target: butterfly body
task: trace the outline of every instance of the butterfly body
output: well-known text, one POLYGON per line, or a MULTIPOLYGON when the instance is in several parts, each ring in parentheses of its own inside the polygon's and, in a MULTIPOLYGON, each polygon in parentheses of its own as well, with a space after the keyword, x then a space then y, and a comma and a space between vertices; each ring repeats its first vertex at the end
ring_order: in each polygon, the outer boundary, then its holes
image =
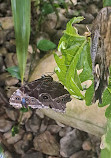
POLYGON ((60 83, 55 81, 54 82, 51 76, 46 76, 34 81, 27 84, 26 84, 19 89, 14 92, 9 101, 12 106, 16 108, 26 107, 28 106, 34 109, 36 108, 37 109, 46 108, 50 108, 56 111, 63 112, 64 112, 66 107, 66 103, 70 101, 71 100, 69 92, 65 89, 64 90, 64 86, 60 83))
POLYGON ((95 89, 94 95, 93 102, 96 102, 96 100, 99 100, 100 103, 102 103, 102 94, 105 89, 108 85, 109 72, 109 68, 111 60, 111 7, 106 7, 102 9, 98 14, 92 25, 91 36, 91 51, 92 65, 94 80, 94 91, 95 89))

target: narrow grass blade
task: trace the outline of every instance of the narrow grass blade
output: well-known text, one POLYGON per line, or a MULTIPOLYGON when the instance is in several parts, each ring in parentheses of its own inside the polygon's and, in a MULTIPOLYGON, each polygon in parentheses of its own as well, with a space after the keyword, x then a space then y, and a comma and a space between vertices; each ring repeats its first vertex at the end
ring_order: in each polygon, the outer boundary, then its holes
POLYGON ((27 51, 29 42, 30 32, 30 9, 31 1, 29 0, 11 0, 12 10, 14 22, 15 31, 16 41, 16 47, 17 55, 19 66, 21 78, 22 84, 23 82, 24 74, 26 65, 27 57, 27 51))

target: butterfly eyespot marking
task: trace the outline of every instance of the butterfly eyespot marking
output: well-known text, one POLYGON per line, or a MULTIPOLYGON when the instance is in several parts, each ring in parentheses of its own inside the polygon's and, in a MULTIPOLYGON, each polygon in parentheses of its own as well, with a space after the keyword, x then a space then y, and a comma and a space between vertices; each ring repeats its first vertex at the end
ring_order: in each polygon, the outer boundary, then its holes
POLYGON ((58 100, 56 100, 57 103, 61 103, 60 102, 59 98, 58 100))
POLYGON ((14 98, 17 100, 20 100, 20 98, 18 97, 14 98))
POLYGON ((95 67, 95 71, 98 78, 100 78, 100 71, 99 64, 96 64, 95 67))
POLYGON ((44 100, 48 100, 49 99, 48 96, 44 95, 43 98, 44 100))

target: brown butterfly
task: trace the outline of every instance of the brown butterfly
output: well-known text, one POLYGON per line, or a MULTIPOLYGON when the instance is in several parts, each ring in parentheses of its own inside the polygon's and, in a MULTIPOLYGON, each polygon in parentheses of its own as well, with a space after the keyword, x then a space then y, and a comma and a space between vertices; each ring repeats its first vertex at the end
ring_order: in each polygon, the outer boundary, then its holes
POLYGON ((99 103, 102 103, 102 94, 105 89, 108 85, 109 72, 109 68, 111 60, 111 7, 106 7, 102 9, 101 9, 97 16, 92 25, 91 34, 91 50, 92 66, 94 78, 94 93, 93 102, 96 102, 96 100, 99 100, 99 103))

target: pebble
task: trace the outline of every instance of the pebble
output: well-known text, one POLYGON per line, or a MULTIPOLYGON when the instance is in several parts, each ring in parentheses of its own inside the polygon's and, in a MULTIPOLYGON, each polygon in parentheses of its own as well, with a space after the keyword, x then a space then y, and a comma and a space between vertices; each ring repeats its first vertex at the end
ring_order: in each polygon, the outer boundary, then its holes
MULTIPOLYGON (((80 151, 78 152, 77 152, 70 156, 70 158, 88 158, 88 154, 87 151, 80 151)), ((91 158, 91 157, 90 156, 90 158, 91 158)))
POLYGON ((59 132, 59 136, 62 137, 63 137, 73 129, 70 127, 63 127, 65 128, 61 128, 59 132))
POLYGON ((13 124, 13 122, 3 119, 0 119, 0 132, 6 132, 10 130, 13 124))
MULTIPOLYGON (((4 154, 5 158, 13 158, 10 152, 8 151, 4 151, 4 154)), ((2 158, 2 157, 1 156, 1 158, 2 158)))
POLYGON ((16 52, 16 48, 15 44, 11 43, 13 42, 6 41, 5 44, 5 48, 6 48, 8 52, 12 52, 15 53, 16 52))
POLYGON ((78 151, 82 148, 82 142, 81 138, 78 137, 77 130, 75 129, 70 132, 66 134, 66 137, 65 135, 62 139, 61 137, 60 144, 60 153, 63 157, 67 158, 65 157, 69 157, 74 153, 78 151))
POLYGON ((44 120, 43 118, 40 128, 40 133, 42 133, 47 129, 48 123, 48 118, 46 116, 44 120))
POLYGON ((37 109, 36 110, 35 115, 36 113, 38 117, 39 116, 42 120, 44 118, 44 114, 41 110, 37 109))
POLYGON ((47 128, 47 130, 51 132, 51 134, 56 134, 60 131, 61 127, 57 125, 49 125, 47 128))
POLYGON ((83 142, 82 146, 83 150, 90 151, 92 148, 91 142, 88 140, 87 140, 83 142))
POLYGON ((18 142, 14 144, 14 147, 16 151, 16 153, 23 155, 28 149, 29 151, 30 146, 28 141, 26 140, 22 140, 18 141, 18 142))
POLYGON ((4 56, 8 55, 7 51, 5 47, 1 47, 0 50, 0 55, 4 56))
POLYGON ((11 77, 8 77, 5 81, 5 85, 7 86, 11 86, 16 85, 19 81, 17 78, 13 77, 9 76, 11 77))
MULTIPOLYGON (((21 124, 23 125, 28 122, 28 121, 32 114, 32 110, 28 110, 27 112, 24 112, 22 117, 21 124)), ((20 117, 19 115, 18 122, 20 120, 22 113, 21 111, 20 113, 20 117)))
POLYGON ((28 153, 22 156, 22 158, 44 158, 43 154, 39 152, 30 152, 32 153, 28 153))
POLYGON ((6 113, 9 118, 14 121, 16 121, 18 116, 18 114, 16 110, 17 109, 13 109, 5 108, 6 113))
POLYGON ((54 156, 58 156, 59 154, 59 145, 57 141, 53 135, 50 135, 52 134, 48 131, 46 131, 42 134, 40 134, 40 135, 35 137, 33 142, 35 150, 40 151, 45 154, 54 156))
POLYGON ((11 29, 13 26, 13 17, 2 17, 4 18, 0 18, 0 22, 4 30, 11 29))
POLYGON ((7 72, 3 72, 5 73, 0 74, 0 86, 4 86, 5 84, 5 80, 11 75, 7 72))
POLYGON ((3 45, 6 39, 6 35, 5 31, 2 31, 1 29, 0 34, 0 45, 3 45))
MULTIPOLYGON (((41 121, 36 115, 33 115, 29 120, 27 119, 28 120, 25 125, 26 129, 26 131, 37 133, 38 132, 40 127, 41 121)), ((27 117, 26 116, 26 118, 27 118, 27 117)))
POLYGON ((14 144, 20 140, 20 138, 21 140, 25 131, 21 129, 20 129, 18 134, 16 134, 13 138, 12 136, 12 132, 10 131, 4 134, 3 133, 3 137, 7 140, 8 144, 14 144))
POLYGON ((14 55, 16 54, 13 53, 8 53, 5 58, 5 63, 8 69, 8 67, 16 66, 14 59, 14 55))

